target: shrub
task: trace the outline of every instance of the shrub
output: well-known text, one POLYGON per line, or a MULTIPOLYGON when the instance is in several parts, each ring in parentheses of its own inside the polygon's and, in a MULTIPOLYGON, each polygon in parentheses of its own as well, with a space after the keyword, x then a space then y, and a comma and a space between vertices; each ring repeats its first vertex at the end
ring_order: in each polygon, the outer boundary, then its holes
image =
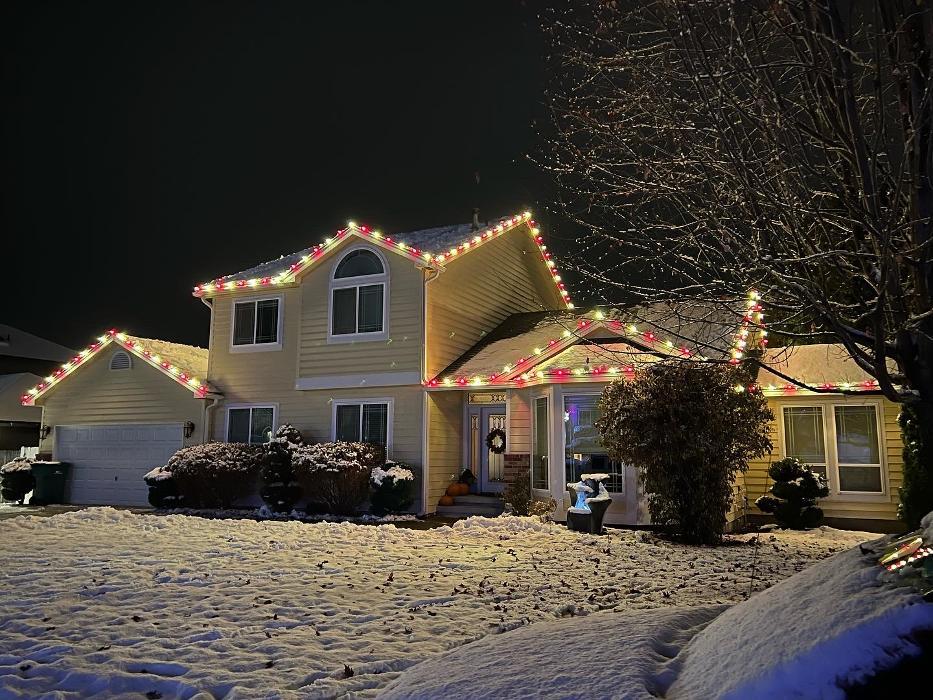
POLYGON ((269 508, 275 513, 288 513, 292 511, 296 502, 301 498, 302 489, 295 477, 292 465, 292 450, 288 447, 293 444, 295 449, 300 446, 301 442, 294 442, 289 435, 279 435, 287 425, 276 432, 276 438, 266 446, 260 471, 261 487, 260 496, 269 508))
POLYGON ((636 467, 645 490, 652 522, 667 527, 689 542, 714 544, 721 540, 732 498, 732 487, 736 473, 747 470, 748 460, 767 454, 772 448, 768 427, 773 415, 761 393, 735 389, 745 383, 741 369, 709 363, 670 361, 655 364, 636 372, 633 381, 612 383, 604 391, 599 404, 603 415, 595 424, 611 458, 636 467))
POLYGON ((370 476, 370 482, 374 490, 370 497, 371 512, 376 515, 384 515, 388 513, 398 513, 406 511, 414 502, 413 494, 414 474, 407 464, 388 461, 383 467, 377 466, 372 468, 370 476))
POLYGON ((287 449, 292 450, 304 445, 304 440, 299 430, 290 424, 284 424, 277 429, 274 438, 275 440, 283 443, 287 449))
POLYGON ((528 516, 536 516, 546 520, 550 520, 553 513, 557 507, 557 504, 554 498, 549 497, 545 500, 533 500, 530 504, 528 510, 528 516))
POLYGON ((146 474, 143 478, 148 487, 148 502, 156 509, 183 507, 183 500, 178 491, 178 484, 171 472, 165 467, 161 466, 155 468, 146 474))
POLYGON ((529 515, 529 508, 533 500, 531 488, 530 473, 529 469, 524 469, 516 474, 515 478, 506 488, 503 493, 503 501, 505 502, 506 510, 514 515, 525 516, 529 515))
POLYGON ((292 452, 292 467, 309 501, 322 503, 328 512, 337 515, 353 515, 368 494, 369 479, 372 468, 384 464, 385 460, 384 448, 366 443, 335 442, 301 446, 292 452))
POLYGON ((924 432, 922 417, 928 414, 931 409, 925 405, 910 406, 906 404, 901 406, 898 422, 901 429, 903 442, 903 484, 899 490, 898 518, 907 524, 909 529, 918 528, 924 515, 933 509, 933 433, 929 428, 924 432))
POLYGON ((794 458, 786 458, 772 464, 767 472, 774 482, 769 491, 772 495, 759 497, 755 503, 762 512, 774 514, 777 523, 781 528, 802 529, 817 526, 823 517, 823 512, 816 504, 816 499, 828 496, 829 491, 824 478, 794 458))
POLYGON ((35 488, 35 480, 31 471, 32 460, 25 458, 17 458, 0 467, 0 495, 4 501, 21 503, 29 492, 35 488))
POLYGON ((265 450, 262 445, 212 442, 185 448, 178 451, 169 459, 166 468, 171 474, 186 505, 196 507, 230 507, 236 500, 254 492, 256 477, 261 466, 265 450))

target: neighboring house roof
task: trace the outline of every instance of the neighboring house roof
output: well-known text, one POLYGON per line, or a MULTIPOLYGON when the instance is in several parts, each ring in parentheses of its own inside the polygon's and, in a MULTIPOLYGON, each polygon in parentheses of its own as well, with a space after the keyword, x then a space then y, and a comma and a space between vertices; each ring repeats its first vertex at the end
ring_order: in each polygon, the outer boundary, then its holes
POLYGON ((0 356, 4 356, 61 362, 66 361, 74 354, 73 350, 43 338, 5 324, 0 324, 0 356))
POLYGON ((41 379, 38 375, 26 372, 6 375, 0 375, 0 421, 16 421, 37 422, 41 420, 41 408, 21 405, 21 396, 41 379))
POLYGON ((22 405, 33 405, 37 399, 79 370, 89 360, 107 346, 114 343, 132 353, 189 390, 199 399, 211 394, 217 394, 202 377, 206 377, 208 364, 208 350, 202 348, 159 340, 136 337, 114 330, 110 330, 96 341, 66 362, 58 369, 26 392, 20 397, 22 405))
POLYGON ((441 269, 453 260, 491 240, 523 224, 529 224, 534 235, 544 263, 550 268, 561 295, 568 307, 573 308, 569 296, 530 212, 526 212, 510 217, 503 217, 485 228, 476 231, 471 223, 437 227, 388 236, 366 226, 352 222, 321 243, 258 265, 194 286, 194 296, 209 296, 216 293, 276 286, 295 282, 297 277, 325 256, 347 237, 356 237, 406 258, 422 266, 441 269))
MULTIPOLYGON (((767 349, 760 359, 762 366, 758 373, 757 382, 766 394, 774 396, 807 393, 806 389, 787 381, 786 377, 790 377, 799 382, 823 391, 879 391, 878 382, 855 363, 841 344, 815 344, 767 349)), ((896 372, 896 366, 889 360, 889 369, 896 372)))
POLYGON ((726 303, 692 304, 657 303, 606 312, 595 310, 587 312, 549 311, 513 314, 427 384, 431 387, 472 386, 527 383, 555 378, 572 378, 605 381, 605 375, 622 375, 634 371, 635 365, 673 356, 700 360, 739 361, 748 343, 749 325, 762 320, 750 316, 761 312, 757 294, 752 293, 742 309, 726 303))

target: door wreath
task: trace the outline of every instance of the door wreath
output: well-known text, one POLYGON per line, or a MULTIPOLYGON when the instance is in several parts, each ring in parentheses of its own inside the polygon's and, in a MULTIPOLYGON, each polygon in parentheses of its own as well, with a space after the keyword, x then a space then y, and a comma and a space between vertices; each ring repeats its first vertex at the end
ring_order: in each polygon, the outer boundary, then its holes
POLYGON ((504 430, 497 428, 490 431, 485 440, 487 448, 495 454, 501 454, 505 452, 506 448, 506 434, 504 430))

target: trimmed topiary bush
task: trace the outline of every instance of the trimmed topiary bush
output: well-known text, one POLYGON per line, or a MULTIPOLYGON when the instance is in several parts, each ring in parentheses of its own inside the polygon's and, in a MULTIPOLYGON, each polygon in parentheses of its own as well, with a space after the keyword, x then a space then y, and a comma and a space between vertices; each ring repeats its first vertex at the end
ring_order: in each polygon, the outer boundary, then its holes
POLYGON ((414 502, 413 492, 414 480, 414 473, 409 466, 403 463, 389 461, 383 466, 377 466, 372 468, 370 476, 370 482, 374 490, 370 496, 371 510, 373 514, 381 516, 390 513, 400 513, 406 511, 414 502))
POLYGON ((275 434, 274 439, 284 444, 290 451, 304 445, 304 440, 299 430, 290 424, 284 424, 278 428, 275 434))
POLYGON ((178 485, 171 472, 164 465, 155 468, 146 474, 143 478, 148 487, 148 501, 154 508, 163 509, 179 508, 183 506, 183 500, 178 491, 178 485))
POLYGON ((229 507, 238 499, 255 493, 256 479, 263 462, 265 451, 264 446, 241 443, 225 443, 213 442, 181 449, 170 458, 166 466, 177 485, 179 493, 188 507, 229 507))
POLYGON ((283 426, 276 434, 276 438, 266 446, 260 473, 261 485, 260 496, 269 508, 276 513, 289 513, 293 510, 295 503, 301 498, 302 489, 295 476, 292 466, 292 456, 293 450, 289 449, 289 445, 294 445, 296 450, 300 444, 291 441, 287 435, 279 436, 283 429, 291 426, 283 426))
POLYGON ((754 504, 763 512, 773 514, 779 527, 793 529, 802 529, 814 527, 822 521, 823 511, 816 504, 816 499, 828 496, 829 491, 823 476, 813 471, 806 465, 793 458, 786 458, 772 464, 767 472, 774 482, 769 491, 772 495, 760 496, 754 504))
POLYGON ((748 461, 771 452, 769 426, 774 417, 761 393, 744 389, 747 378, 741 369, 717 364, 688 361, 664 361, 636 372, 632 381, 615 381, 604 390, 599 405, 603 416, 595 423, 602 443, 612 459, 636 467, 646 495, 652 522, 668 528, 688 542, 714 544, 721 541, 732 500, 735 475, 748 469, 748 461))
POLYGON ((5 502, 22 503, 28 493, 35 488, 35 480, 31 471, 32 460, 25 458, 17 458, 0 467, 0 495, 5 502))
POLYGON ((326 512, 337 515, 354 515, 360 505, 368 495, 370 474, 372 469, 385 463, 385 450, 380 446, 363 443, 335 442, 301 446, 292 451, 292 466, 309 502, 309 508, 313 508, 314 503, 320 504, 326 512))

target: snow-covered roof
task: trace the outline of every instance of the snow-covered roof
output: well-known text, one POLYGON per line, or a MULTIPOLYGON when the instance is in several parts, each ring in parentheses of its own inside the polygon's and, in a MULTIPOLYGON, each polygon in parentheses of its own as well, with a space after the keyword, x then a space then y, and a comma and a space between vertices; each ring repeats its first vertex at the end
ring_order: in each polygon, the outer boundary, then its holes
POLYGON ((115 330, 110 330, 85 349, 75 355, 21 396, 21 405, 32 405, 48 391, 80 369, 108 345, 114 343, 125 349, 189 390, 198 398, 217 393, 206 382, 209 351, 199 347, 129 335, 115 330))
MULTIPOLYGON (((770 348, 765 351, 760 360, 763 366, 759 369, 757 381, 767 394, 784 395, 798 391, 799 387, 789 383, 781 374, 818 389, 839 389, 849 391, 878 391, 878 385, 874 378, 856 364, 841 344, 814 344, 810 345, 770 348)), ((889 370, 894 371, 897 367, 889 360, 889 370)))
MULTIPOLYGON (((440 254, 447 253, 451 248, 455 248, 478 232, 471 223, 442 226, 395 234, 391 237, 396 241, 417 248, 422 256, 427 252, 433 258, 440 254)), ((256 265, 236 273, 225 275, 214 281, 233 282, 252 279, 260 279, 277 275, 312 255, 321 246, 315 245, 256 265)), ((509 218, 502 217, 490 222, 493 226, 509 218)), ((351 226, 349 230, 360 230, 365 233, 365 227, 351 226)))
POLYGON ((548 311, 513 314, 429 382, 430 386, 472 386, 543 379, 547 375, 606 381, 606 375, 623 374, 638 365, 665 356, 677 356, 724 360, 728 357, 742 318, 741 310, 722 304, 694 305, 689 306, 663 303, 606 311, 548 311))
POLYGON ((51 361, 56 362, 63 362, 69 359, 75 351, 66 347, 43 338, 5 324, 0 324, 0 356, 16 357, 51 361))

